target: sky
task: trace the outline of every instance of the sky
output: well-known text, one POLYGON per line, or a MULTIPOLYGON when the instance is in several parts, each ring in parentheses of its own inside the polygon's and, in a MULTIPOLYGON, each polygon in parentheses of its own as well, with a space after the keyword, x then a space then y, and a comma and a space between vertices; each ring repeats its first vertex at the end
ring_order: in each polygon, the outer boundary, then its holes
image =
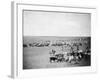
POLYGON ((24 10, 23 13, 23 28, 24 26, 23 31, 23 35, 26 36, 90 36, 91 34, 91 14, 87 13, 79 13, 63 12, 54 12, 38 11, 32 11, 24 10))

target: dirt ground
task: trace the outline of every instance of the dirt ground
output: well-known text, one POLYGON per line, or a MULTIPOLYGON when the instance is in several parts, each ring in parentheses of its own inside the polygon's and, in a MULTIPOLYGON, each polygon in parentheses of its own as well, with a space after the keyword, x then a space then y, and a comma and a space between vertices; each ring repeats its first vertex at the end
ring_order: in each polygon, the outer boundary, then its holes
POLYGON ((88 57, 86 59, 82 59, 78 64, 75 64, 67 62, 58 62, 50 63, 49 58, 50 57, 49 52, 52 50, 50 49, 55 49, 53 48, 58 49, 59 52, 60 48, 61 47, 54 47, 50 46, 48 47, 31 47, 23 48, 23 69, 33 69, 48 68, 55 68, 66 67, 70 67, 85 66, 90 66, 90 56, 86 56, 88 57))

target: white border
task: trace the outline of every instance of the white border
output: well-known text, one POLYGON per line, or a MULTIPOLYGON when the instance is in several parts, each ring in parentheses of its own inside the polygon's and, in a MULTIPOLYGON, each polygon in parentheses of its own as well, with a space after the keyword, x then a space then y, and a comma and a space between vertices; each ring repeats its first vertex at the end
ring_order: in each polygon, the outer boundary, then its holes
POLYGON ((95 32, 96 28, 95 30, 96 24, 96 9, 94 8, 77 7, 60 6, 48 5, 40 5, 32 4, 34 5, 30 4, 20 3, 15 3, 14 1, 13 6, 13 13, 12 13, 14 17, 12 22, 12 24, 13 22, 12 27, 14 27, 13 30, 13 34, 15 35, 12 35, 13 39, 13 44, 12 46, 14 47, 12 51, 12 61, 13 59, 12 65, 13 63, 12 68, 12 77, 16 78, 20 77, 18 78, 29 77, 38 77, 43 76, 58 75, 63 75, 64 73, 64 75, 72 73, 77 73, 92 72, 96 72, 96 53, 95 53, 96 51, 95 46, 96 48, 95 41, 95 32), (68 12, 86 13, 91 13, 91 38, 92 36, 91 41, 92 41, 91 44, 92 48, 91 46, 92 53, 91 58, 91 62, 92 62, 90 67, 77 67, 65 68, 49 69, 37 69, 23 70, 23 65, 22 61, 23 56, 22 55, 23 51, 21 50, 23 50, 22 45, 23 42, 22 37, 22 11, 23 9, 32 10, 38 10, 53 11, 68 12))

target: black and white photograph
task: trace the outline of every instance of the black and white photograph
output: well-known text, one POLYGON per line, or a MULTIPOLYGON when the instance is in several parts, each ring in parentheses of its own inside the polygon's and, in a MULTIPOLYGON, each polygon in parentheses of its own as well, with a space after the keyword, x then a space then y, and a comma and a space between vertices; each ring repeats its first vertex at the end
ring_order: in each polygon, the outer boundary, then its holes
POLYGON ((66 12, 49 11, 35 10, 23 10, 23 49, 23 68, 24 70, 31 69, 51 68, 77 67, 80 67, 91 66, 91 14, 87 13, 66 12))

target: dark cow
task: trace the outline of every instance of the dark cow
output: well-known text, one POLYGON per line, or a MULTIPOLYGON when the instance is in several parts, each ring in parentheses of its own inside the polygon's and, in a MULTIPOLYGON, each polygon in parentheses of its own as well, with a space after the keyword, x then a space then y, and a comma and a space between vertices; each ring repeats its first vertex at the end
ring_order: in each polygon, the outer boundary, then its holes
POLYGON ((53 57, 50 57, 50 62, 57 62, 57 57, 53 56, 55 57, 51 56, 53 57))
POLYGON ((58 54, 54 55, 57 57, 57 62, 62 62, 66 59, 64 59, 64 55, 62 54, 58 54))
POLYGON ((23 47, 28 47, 27 44, 23 44, 23 47))

